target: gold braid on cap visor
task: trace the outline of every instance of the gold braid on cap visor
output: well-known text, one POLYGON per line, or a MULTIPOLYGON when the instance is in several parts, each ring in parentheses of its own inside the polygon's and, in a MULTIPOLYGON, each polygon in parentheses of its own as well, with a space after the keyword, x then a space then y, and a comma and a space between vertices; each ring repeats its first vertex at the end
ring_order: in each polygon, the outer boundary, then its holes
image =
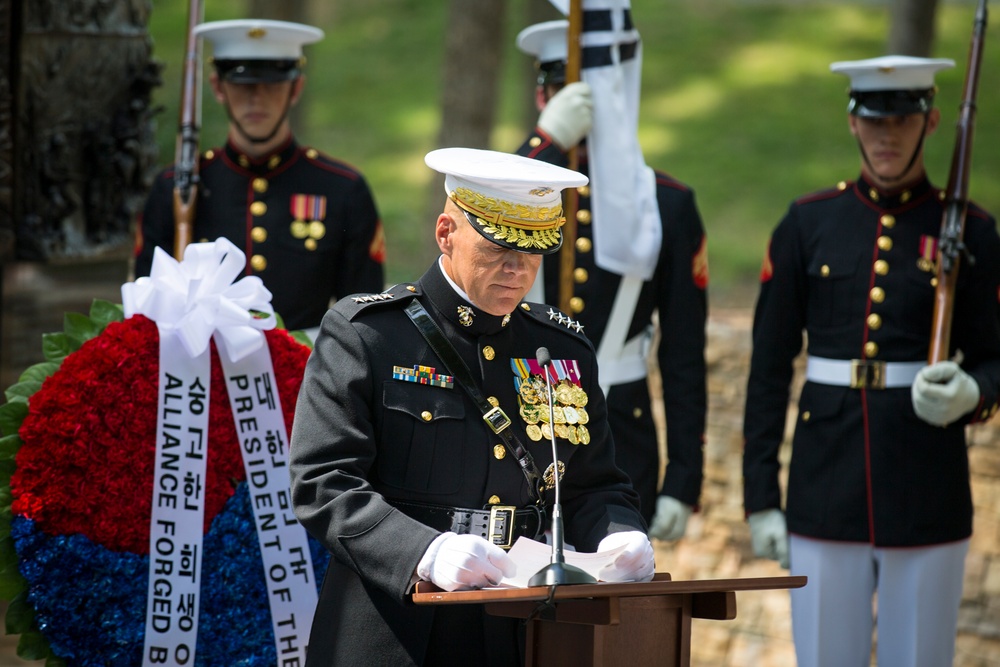
POLYGON ((524 204, 518 204, 485 196, 466 188, 458 188, 451 193, 451 198, 459 207, 473 215, 481 228, 497 240, 526 249, 532 248, 545 249, 558 245, 561 241, 560 227, 565 223, 561 205, 550 207, 535 207, 524 204))

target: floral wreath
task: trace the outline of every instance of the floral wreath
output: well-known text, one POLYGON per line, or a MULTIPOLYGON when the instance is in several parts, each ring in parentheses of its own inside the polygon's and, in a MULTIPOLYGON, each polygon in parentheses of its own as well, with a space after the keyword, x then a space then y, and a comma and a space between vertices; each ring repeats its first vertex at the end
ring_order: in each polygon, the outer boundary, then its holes
MULTIPOLYGON (((44 361, 27 369, 6 392, 7 403, 0 407, 0 589, 0 598, 8 600, 6 633, 20 635, 16 654, 27 660, 46 659, 46 667, 141 664, 149 577, 149 538, 156 428, 159 335, 156 323, 139 313, 126 319, 121 305, 95 300, 88 315, 66 313, 63 332, 43 335, 44 361)), ((211 349, 211 376, 201 595, 195 665, 268 666, 277 664, 265 579, 246 479, 220 361, 214 340, 211 349)), ((296 400, 311 345, 303 333, 272 329, 263 332, 271 357, 286 429, 290 432, 296 400)), ((316 584, 320 583, 330 556, 316 540, 308 538, 316 584)))

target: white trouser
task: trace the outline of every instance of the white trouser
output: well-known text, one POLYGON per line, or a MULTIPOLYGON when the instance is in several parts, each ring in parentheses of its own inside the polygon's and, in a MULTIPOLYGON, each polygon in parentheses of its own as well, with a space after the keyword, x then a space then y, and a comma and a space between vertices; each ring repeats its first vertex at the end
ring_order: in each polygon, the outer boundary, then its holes
POLYGON ((877 655, 879 667, 948 667, 952 666, 968 540, 925 547, 877 548, 865 543, 823 541, 792 535, 790 539, 790 575, 807 575, 808 581, 804 587, 791 590, 792 628, 798 667, 869 667, 873 630, 876 625, 872 602, 877 590, 877 655))

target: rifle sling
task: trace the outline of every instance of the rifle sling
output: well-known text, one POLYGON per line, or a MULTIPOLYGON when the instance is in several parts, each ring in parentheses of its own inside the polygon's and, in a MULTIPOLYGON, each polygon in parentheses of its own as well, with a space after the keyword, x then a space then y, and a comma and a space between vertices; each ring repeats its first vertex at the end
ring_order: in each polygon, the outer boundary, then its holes
POLYGON ((404 310, 432 349, 442 361, 446 369, 466 391, 482 413, 484 419, 490 427, 502 440, 507 450, 517 461, 528 483, 529 493, 537 505, 543 502, 542 491, 544 481, 531 455, 509 429, 510 421, 503 412, 489 403, 483 396, 468 367, 420 302, 415 298, 404 310), (506 423, 498 422, 498 418, 504 419, 506 423))

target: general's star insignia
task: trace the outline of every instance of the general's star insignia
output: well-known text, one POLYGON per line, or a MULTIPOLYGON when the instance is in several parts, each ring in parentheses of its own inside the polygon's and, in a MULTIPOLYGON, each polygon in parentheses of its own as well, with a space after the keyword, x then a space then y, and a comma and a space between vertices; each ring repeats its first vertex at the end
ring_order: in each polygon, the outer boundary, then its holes
POLYGON ((382 292, 384 293, 361 295, 352 297, 352 300, 356 303, 367 303, 390 300, 394 298, 394 294, 382 292))

